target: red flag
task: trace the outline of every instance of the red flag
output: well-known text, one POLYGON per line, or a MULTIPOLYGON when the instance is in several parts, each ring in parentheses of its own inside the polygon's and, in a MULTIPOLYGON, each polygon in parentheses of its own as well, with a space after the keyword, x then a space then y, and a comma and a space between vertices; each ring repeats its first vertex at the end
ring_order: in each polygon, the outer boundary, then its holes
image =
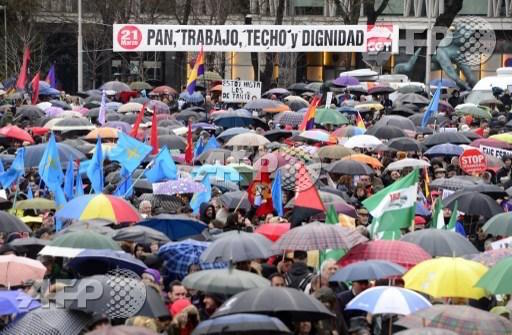
POLYGON ((185 160, 187 164, 192 164, 193 162, 193 155, 194 157, 193 149, 193 145, 192 132, 191 123, 190 121, 188 125, 187 140, 187 144, 185 152, 185 160))
POLYGON ((139 130, 139 126, 143 119, 146 106, 144 103, 140 111, 134 124, 130 133, 130 136, 137 138, 138 130, 139 130))
POLYGON ((28 47, 25 47, 23 58, 23 60, 19 75, 16 84, 16 88, 20 89, 24 89, 27 81, 27 75, 28 63, 30 59, 30 51, 28 47))
POLYGON ((307 170, 302 163, 296 174, 296 189, 294 205, 291 219, 293 228, 300 225, 311 216, 321 212, 325 212, 325 208, 316 187, 311 178, 307 170))
POLYGON ((158 136, 156 110, 155 110, 152 117, 151 136, 151 146, 153 147, 152 154, 156 155, 157 154, 158 154, 159 149, 158 136))
POLYGON ((33 105, 37 104, 38 100, 39 90, 40 72, 38 71, 32 80, 31 84, 32 86, 32 103, 33 105))
POLYGON ((312 100, 309 106, 307 111, 304 115, 303 121, 300 123, 298 130, 303 131, 311 129, 314 127, 314 122, 316 111, 316 109, 319 104, 321 99, 317 96, 315 96, 312 100))

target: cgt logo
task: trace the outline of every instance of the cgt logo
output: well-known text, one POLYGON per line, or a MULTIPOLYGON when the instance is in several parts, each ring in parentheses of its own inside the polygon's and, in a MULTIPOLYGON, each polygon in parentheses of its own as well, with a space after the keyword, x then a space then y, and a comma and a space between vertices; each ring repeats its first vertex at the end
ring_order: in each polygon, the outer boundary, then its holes
POLYGON ((367 32, 366 36, 367 42, 367 52, 392 52, 392 46, 393 38, 392 40, 393 32, 393 25, 389 24, 380 24, 378 25, 367 25, 367 32))

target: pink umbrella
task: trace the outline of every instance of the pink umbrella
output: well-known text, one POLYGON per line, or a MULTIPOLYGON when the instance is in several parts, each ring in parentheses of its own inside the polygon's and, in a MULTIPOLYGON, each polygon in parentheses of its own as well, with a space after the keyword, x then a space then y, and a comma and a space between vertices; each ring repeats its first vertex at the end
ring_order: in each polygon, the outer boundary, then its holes
POLYGON ((29 258, 10 255, 6 255, 4 256, 0 256, 0 284, 6 286, 14 286, 22 284, 29 280, 43 279, 47 268, 40 262, 29 258))

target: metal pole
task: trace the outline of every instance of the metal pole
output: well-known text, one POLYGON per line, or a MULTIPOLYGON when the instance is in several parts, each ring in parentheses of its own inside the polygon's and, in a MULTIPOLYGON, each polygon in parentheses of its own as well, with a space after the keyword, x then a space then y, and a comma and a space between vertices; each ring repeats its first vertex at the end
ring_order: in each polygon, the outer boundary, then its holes
POLYGON ((6 5, 4 6, 2 6, 4 11, 4 49, 5 75, 5 79, 7 79, 8 73, 8 69, 7 50, 7 17, 6 13, 7 7, 6 5))
POLYGON ((78 53, 78 79, 77 90, 82 92, 83 88, 83 60, 82 39, 82 0, 78 0, 78 39, 77 43, 78 47, 77 53, 78 53))
POLYGON ((432 13, 433 9, 432 6, 433 0, 427 0, 427 6, 428 4, 427 13, 428 20, 427 26, 428 24, 427 31, 427 43, 426 60, 426 64, 425 83, 427 91, 429 98, 431 94, 430 89, 431 67, 432 42, 432 29, 431 25, 432 13))

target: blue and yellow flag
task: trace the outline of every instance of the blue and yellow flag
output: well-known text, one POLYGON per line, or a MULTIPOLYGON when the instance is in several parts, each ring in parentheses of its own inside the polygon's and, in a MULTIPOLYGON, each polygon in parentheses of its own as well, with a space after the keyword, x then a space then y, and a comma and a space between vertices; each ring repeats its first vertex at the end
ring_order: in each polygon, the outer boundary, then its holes
POLYGON ((25 170, 24 163, 24 158, 25 148, 21 147, 23 148, 18 149, 16 156, 10 167, 4 172, 0 174, 0 183, 3 188, 8 188, 14 183, 23 175, 25 170))
POLYGON ((131 174, 140 164, 152 150, 152 147, 145 144, 128 135, 123 132, 119 132, 119 136, 117 146, 110 151, 109 156, 111 160, 117 161, 131 174))
POLYGON ((45 183, 51 190, 50 186, 56 185, 61 186, 64 176, 62 169, 57 145, 54 134, 52 133, 49 140, 43 155, 40 163, 38 167, 38 171, 41 178, 45 183))
POLYGON ((101 141, 101 137, 98 136, 95 150, 93 156, 89 165, 87 169, 87 175, 90 181, 91 181, 91 185, 95 193, 102 193, 104 185, 103 170, 103 155, 101 141))
POLYGON ((171 156, 168 149, 165 145, 160 151, 156 157, 155 156, 153 167, 145 172, 146 177, 149 182, 153 183, 158 182, 164 180, 174 180, 178 178, 178 171, 174 161, 171 156))
POLYGON ((64 192, 67 199, 70 200, 73 198, 74 177, 74 172, 73 161, 70 159, 68 162, 68 164, 65 175, 64 182, 64 192))
POLYGON ((195 61, 194 66, 191 71, 187 82, 187 92, 191 95, 195 92, 196 84, 196 82, 199 77, 200 76, 204 74, 204 56, 203 49, 201 46, 201 49, 195 61))

